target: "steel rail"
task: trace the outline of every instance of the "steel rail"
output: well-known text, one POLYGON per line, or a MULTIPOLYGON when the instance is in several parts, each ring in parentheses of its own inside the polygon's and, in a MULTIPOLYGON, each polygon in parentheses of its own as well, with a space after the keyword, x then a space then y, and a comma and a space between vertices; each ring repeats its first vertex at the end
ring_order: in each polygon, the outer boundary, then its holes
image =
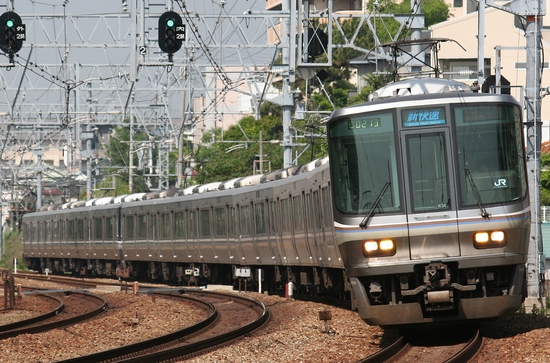
POLYGON ((93 299, 99 301, 97 308, 86 313, 74 317, 30 327, 25 327, 2 332, 0 334, 0 340, 24 334, 33 334, 74 324, 91 318, 101 313, 107 309, 107 302, 102 297, 84 292, 80 292, 64 291, 65 295, 77 294, 86 296, 89 299, 93 299))

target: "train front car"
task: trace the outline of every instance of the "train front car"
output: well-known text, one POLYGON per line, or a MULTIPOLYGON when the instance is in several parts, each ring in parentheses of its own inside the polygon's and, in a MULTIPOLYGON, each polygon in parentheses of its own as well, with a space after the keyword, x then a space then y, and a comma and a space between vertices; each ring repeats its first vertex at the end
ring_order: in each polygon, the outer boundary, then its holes
POLYGON ((479 94, 456 90, 456 83, 446 86, 444 80, 432 79, 391 85, 390 94, 404 94, 334 111, 328 123, 329 149, 336 241, 353 289, 354 301, 363 320, 372 325, 391 326, 458 321, 496 317, 512 313, 523 303, 530 218, 520 105, 509 95, 479 94), (433 86, 439 93, 426 93, 433 86), (421 95, 414 95, 416 89, 420 89, 421 95))

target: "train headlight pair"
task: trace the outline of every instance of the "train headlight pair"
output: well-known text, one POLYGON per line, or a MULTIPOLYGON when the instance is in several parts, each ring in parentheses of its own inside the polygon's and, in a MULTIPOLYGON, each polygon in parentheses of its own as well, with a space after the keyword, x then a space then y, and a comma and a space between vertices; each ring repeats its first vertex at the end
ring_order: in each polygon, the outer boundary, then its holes
POLYGON ((474 234, 474 246, 479 249, 488 248, 504 247, 507 243, 506 238, 506 234, 502 231, 493 231, 491 232, 478 232, 474 234))
POLYGON ((368 240, 363 243, 363 252, 366 257, 390 256, 394 255, 396 251, 395 242, 390 239, 384 239, 380 240, 368 240))

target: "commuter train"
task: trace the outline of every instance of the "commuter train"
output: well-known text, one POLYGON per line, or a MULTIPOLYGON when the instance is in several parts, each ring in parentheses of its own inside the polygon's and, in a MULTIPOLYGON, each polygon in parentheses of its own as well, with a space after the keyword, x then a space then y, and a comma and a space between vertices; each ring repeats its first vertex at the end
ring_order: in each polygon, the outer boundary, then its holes
POLYGON ((24 256, 30 269, 82 275, 115 276, 187 285, 204 284, 232 284, 271 292, 280 291, 292 281, 298 293, 330 295, 349 298, 363 319, 371 325, 396 326, 490 318, 512 313, 522 304, 525 294, 525 276, 530 218, 520 105, 509 95, 473 93, 466 84, 438 79, 417 79, 393 83, 377 91, 367 103, 335 110, 327 123, 329 157, 275 172, 168 192, 99 199, 48 208, 23 216, 24 256))
POLYGON ((23 217, 24 255, 30 269, 82 276, 108 276, 192 286, 209 284, 240 285, 241 289, 284 292, 288 282, 292 281, 298 293, 343 296, 346 288, 342 261, 332 236, 332 218, 328 161, 327 157, 307 164, 269 173, 159 193, 144 193, 69 203, 55 207, 47 207, 23 217))
POLYGON ((372 94, 372 102, 334 111, 327 124, 333 202, 334 236, 353 291, 354 301, 363 320, 372 325, 389 325, 439 323, 496 317, 514 312, 522 305, 526 292, 526 271, 530 218, 521 107, 510 95, 473 93, 461 83, 439 79, 425 79, 398 82, 387 86, 372 94))

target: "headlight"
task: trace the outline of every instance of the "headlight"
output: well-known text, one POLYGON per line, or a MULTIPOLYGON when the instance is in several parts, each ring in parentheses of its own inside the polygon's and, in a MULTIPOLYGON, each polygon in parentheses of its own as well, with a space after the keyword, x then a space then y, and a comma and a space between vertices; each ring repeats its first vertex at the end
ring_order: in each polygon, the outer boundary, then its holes
POLYGON ((390 256, 395 255, 396 249, 394 241, 390 239, 384 239, 382 240, 368 240, 363 243, 363 252, 366 257, 371 257, 390 256))
POLYGON ((478 249, 491 248, 504 247, 507 243, 506 238, 506 234, 502 231, 493 231, 491 232, 478 232, 474 234, 474 247, 478 249))

